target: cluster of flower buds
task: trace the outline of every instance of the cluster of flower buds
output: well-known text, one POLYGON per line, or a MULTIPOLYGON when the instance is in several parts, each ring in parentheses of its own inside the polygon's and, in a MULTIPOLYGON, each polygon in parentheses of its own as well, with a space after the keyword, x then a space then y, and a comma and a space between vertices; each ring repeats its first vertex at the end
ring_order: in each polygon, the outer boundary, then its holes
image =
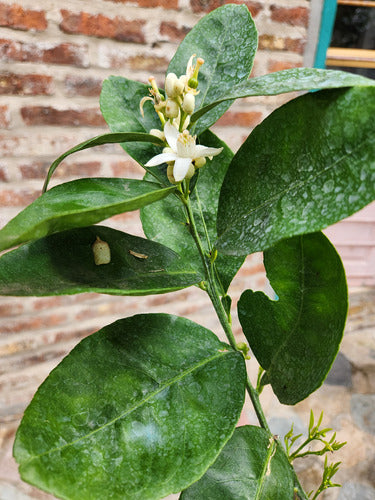
MULTIPOLYGON (((163 127, 169 119, 181 132, 187 128, 190 121, 190 117, 193 113, 195 108, 195 96, 200 92, 197 90, 198 84, 198 76, 199 70, 205 61, 201 58, 198 58, 194 66, 193 62, 195 54, 189 60, 185 74, 179 77, 172 73, 167 74, 165 82, 165 96, 161 94, 158 88, 154 77, 150 77, 149 81, 151 85, 150 96, 145 97, 141 100, 140 107, 143 116, 143 106, 145 102, 149 100, 153 102, 155 110, 160 118, 163 127)), ((154 135, 160 136, 156 132, 154 135)))
POLYGON ((195 97, 198 93, 198 72, 204 61, 199 57, 194 65, 195 54, 189 60, 185 75, 178 77, 173 73, 167 74, 165 82, 165 96, 160 93, 154 77, 150 77, 149 81, 151 85, 150 96, 145 97, 141 100, 140 105, 142 116, 144 103, 149 100, 153 102, 154 108, 161 120, 162 130, 154 129, 150 130, 150 134, 154 135, 163 140, 166 144, 162 154, 157 155, 149 160, 145 165, 149 167, 164 163, 168 164, 167 175, 171 183, 179 183, 192 177, 197 169, 202 167, 206 162, 206 157, 210 158, 220 153, 223 148, 211 148, 196 144, 196 137, 191 135, 187 129, 190 122, 190 117, 193 113, 195 108, 195 97))

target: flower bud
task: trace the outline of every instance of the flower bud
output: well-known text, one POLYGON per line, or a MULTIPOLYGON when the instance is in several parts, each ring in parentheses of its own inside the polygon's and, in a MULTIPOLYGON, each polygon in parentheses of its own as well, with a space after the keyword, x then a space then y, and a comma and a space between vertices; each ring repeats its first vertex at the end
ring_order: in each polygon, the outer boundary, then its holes
POLYGON ((206 160, 205 157, 200 157, 196 159, 195 158, 194 165, 195 163, 195 168, 197 168, 197 169, 202 167, 206 164, 206 160))
POLYGON ((174 85, 176 80, 177 80, 177 76, 173 73, 168 73, 165 80, 165 91, 168 97, 172 97, 174 85))
POLYGON ((168 97, 170 98, 174 98, 180 95, 182 92, 184 88, 184 82, 179 79, 174 73, 169 73, 166 78, 165 83, 165 91, 168 97))
POLYGON ((183 111, 189 115, 193 114, 195 106, 195 98, 193 94, 189 93, 187 93, 184 97, 183 101, 182 106, 183 111))
POLYGON ((165 141, 165 135, 163 131, 156 129, 151 129, 149 132, 150 135, 153 135, 164 141, 165 141))
POLYGON ((189 166, 188 170, 185 176, 185 179, 191 179, 195 173, 195 169, 193 164, 191 163, 189 166))
POLYGON ((165 107, 165 115, 169 118, 177 118, 179 114, 179 107, 177 103, 173 100, 171 99, 167 99, 165 107))
POLYGON ((168 164, 167 171, 167 175, 169 182, 173 184, 177 184, 173 175, 173 173, 174 163, 170 164, 168 164))

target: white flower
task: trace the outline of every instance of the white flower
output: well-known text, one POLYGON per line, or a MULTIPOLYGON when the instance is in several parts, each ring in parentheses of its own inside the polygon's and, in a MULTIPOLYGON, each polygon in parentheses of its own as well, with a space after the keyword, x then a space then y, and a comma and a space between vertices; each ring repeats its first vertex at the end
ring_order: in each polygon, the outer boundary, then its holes
POLYGON ((163 153, 155 156, 148 161, 145 166, 149 167, 158 165, 163 163, 174 162, 173 173, 176 182, 181 182, 185 177, 192 162, 203 157, 212 157, 217 155, 221 152, 223 148, 213 148, 200 145, 196 145, 196 138, 190 135, 190 133, 185 129, 181 134, 170 122, 166 122, 164 129, 165 136, 169 146, 163 153))

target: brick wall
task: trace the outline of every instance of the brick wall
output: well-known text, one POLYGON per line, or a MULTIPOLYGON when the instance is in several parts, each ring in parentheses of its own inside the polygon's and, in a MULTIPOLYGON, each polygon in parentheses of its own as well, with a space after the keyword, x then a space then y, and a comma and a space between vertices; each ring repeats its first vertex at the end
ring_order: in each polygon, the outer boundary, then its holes
MULTIPOLYGON (((74 0, 18 0, 0 0, 0 227, 40 194, 43 179, 51 161, 67 149, 78 143, 107 130, 99 111, 98 101, 102 81, 111 74, 122 75, 145 82, 151 73, 161 82, 169 61, 181 39, 204 14, 226 2, 218 0, 74 0)), ((10 458, 10 443, 22 412, 39 383, 79 339, 118 318, 141 312, 160 311, 183 315, 219 332, 219 327, 209 314, 209 304, 202 291, 194 288, 172 294, 139 298, 124 298, 88 294, 66 297, 38 298, 0 298, 0 480, 17 482, 14 464, 10 458)), ((259 47, 252 76, 302 65, 307 33, 309 0, 250 0, 245 2, 253 16, 259 32, 259 47)), ((80 153, 65 162, 56 174, 54 182, 63 182, 79 176, 104 176, 141 177, 142 171, 116 144, 80 153)), ((274 109, 288 99, 291 95, 246 99, 234 105, 219 121, 213 130, 236 150, 252 128, 274 109)), ((260 254, 249 258, 230 289, 235 302, 244 288, 264 288, 265 280, 260 254)), ((137 212, 114 217, 110 222, 113 227, 141 235, 137 212)))

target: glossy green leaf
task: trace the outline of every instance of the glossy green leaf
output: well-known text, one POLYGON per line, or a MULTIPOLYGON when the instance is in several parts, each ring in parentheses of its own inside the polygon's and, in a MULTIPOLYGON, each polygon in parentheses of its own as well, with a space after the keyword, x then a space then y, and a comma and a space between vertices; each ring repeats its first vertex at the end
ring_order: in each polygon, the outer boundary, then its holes
MULTIPOLYGON (((275 95, 290 92, 316 89, 315 90, 356 86, 375 86, 375 81, 365 77, 342 71, 308 68, 294 68, 253 78, 235 85, 228 91, 222 94, 217 100, 198 109, 192 116, 192 122, 197 120, 217 105, 229 100, 254 96, 260 96, 275 95)), ((206 125, 210 126, 215 122, 210 122, 205 118, 206 125)))
POLYGON ((347 313, 347 290, 345 274, 340 258, 332 245, 322 233, 314 233, 283 240, 264 253, 264 261, 269 281, 280 300, 271 300, 261 292, 244 291, 238 305, 239 318, 245 335, 253 352, 261 366, 266 370, 264 381, 271 384, 274 391, 281 403, 293 405, 307 397, 321 385, 326 377, 337 354, 342 337, 347 313))
MULTIPOLYGON (((254 23, 246 6, 230 4, 216 9, 201 19, 187 35, 180 45, 168 68, 168 73, 172 72, 179 76, 185 73, 188 60, 194 54, 204 59, 204 63, 199 72, 199 88, 200 92, 196 97, 196 109, 206 106, 217 100, 224 93, 231 90, 234 85, 247 80, 251 70, 257 46, 257 32, 254 23)), ((213 123, 227 110, 231 103, 224 102, 200 119, 194 130, 198 135, 206 129, 213 123)))
POLYGON ((89 179, 80 179, 62 184, 55 187, 43 194, 21 212, 0 231, 0 251, 24 242, 43 237, 49 234, 76 227, 81 227, 93 224, 123 212, 132 211, 159 200, 170 194, 174 190, 174 186, 162 189, 158 184, 134 179, 100 178, 93 178, 89 179))
MULTIPOLYGON (((201 144, 211 147, 224 147, 223 151, 206 164, 199 172, 199 176, 190 198, 196 222, 197 228, 207 253, 209 252, 217 238, 216 225, 218 198, 223 180, 229 164, 233 156, 231 150, 210 131, 207 131, 199 137, 201 144)), ((148 238, 161 243, 173 249, 195 268, 198 272, 204 276, 204 268, 188 226, 184 208, 180 200, 174 197, 169 197, 168 200, 158 202, 148 208, 144 207, 141 211, 141 218, 144 231, 148 238)), ((219 280, 225 292, 231 281, 243 262, 244 258, 221 255, 219 254, 215 264, 219 274, 219 280)))
MULTIPOLYGON (((100 98, 100 105, 103 116, 112 132, 144 133, 148 134, 151 129, 161 129, 161 123, 157 115, 151 102, 147 101, 144 105, 144 117, 142 117, 140 109, 140 103, 142 98, 149 95, 149 90, 150 86, 122 77, 116 76, 112 76, 104 81, 100 98)), ((161 149, 149 143, 123 143, 122 146, 136 161, 143 165, 151 158, 157 154, 161 153, 161 149)))
POLYGON ((294 474, 286 456, 274 439, 261 427, 245 426, 237 428, 217 459, 200 480, 191 486, 181 494, 180 500, 293 500, 294 474))
POLYGON ((73 500, 116 498, 126 500, 156 500, 185 488, 198 479, 213 462, 233 432, 244 401, 246 372, 242 355, 218 340, 212 332, 186 319, 169 315, 151 314, 135 316, 117 321, 85 339, 62 361, 41 386, 26 411, 16 436, 14 452, 23 479, 61 498, 73 500))
POLYGON ((68 156, 74 153, 97 146, 106 144, 130 142, 143 143, 150 143, 162 145, 163 144, 161 140, 154 136, 146 133, 110 133, 95 137, 77 145, 61 155, 51 164, 43 188, 43 192, 45 192, 48 186, 50 180, 54 172, 61 162, 68 156))
POLYGON ((93 226, 61 232, 24 245, 0 257, 0 295, 37 296, 69 294, 92 292, 120 295, 140 295, 164 293, 190 286, 199 282, 203 279, 190 265, 171 250, 160 244, 106 227, 93 226), (109 263, 99 265, 95 264, 93 245, 98 237, 109 246, 110 258, 109 263))
POLYGON ((227 254, 240 255, 266 249, 282 239, 295 235, 320 230, 354 213, 372 201, 375 197, 375 88, 352 88, 316 92, 299 97, 276 110, 255 129, 234 157, 225 178, 220 196, 218 216, 218 249, 227 254))

